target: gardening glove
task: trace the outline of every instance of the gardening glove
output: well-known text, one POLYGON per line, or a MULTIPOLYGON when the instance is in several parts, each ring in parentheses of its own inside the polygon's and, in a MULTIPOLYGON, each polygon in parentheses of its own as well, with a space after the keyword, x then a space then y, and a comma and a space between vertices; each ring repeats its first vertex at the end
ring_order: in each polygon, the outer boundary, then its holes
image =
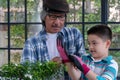
POLYGON ((73 61, 73 63, 80 71, 84 73, 85 76, 90 70, 90 68, 83 62, 81 58, 75 55, 68 55, 69 58, 72 63, 73 61))
POLYGON ((62 59, 62 61, 63 63, 70 62, 70 61, 65 50, 64 49, 62 42, 62 38, 63 37, 59 36, 57 38, 57 48, 60 55, 62 59))

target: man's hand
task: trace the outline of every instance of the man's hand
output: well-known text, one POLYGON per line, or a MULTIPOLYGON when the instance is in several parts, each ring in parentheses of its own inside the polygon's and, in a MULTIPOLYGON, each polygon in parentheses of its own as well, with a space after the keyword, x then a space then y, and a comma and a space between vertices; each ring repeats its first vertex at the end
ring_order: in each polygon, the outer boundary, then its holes
POLYGON ((58 64, 62 64, 62 62, 61 57, 57 57, 57 56, 52 59, 53 62, 57 62, 58 64))

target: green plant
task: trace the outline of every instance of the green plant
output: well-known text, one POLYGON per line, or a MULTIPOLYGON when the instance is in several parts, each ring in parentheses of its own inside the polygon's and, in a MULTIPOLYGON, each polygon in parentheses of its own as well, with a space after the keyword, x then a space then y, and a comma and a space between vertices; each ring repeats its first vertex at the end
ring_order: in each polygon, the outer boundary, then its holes
POLYGON ((61 65, 61 66, 54 62, 53 62, 49 61, 51 62, 39 63, 41 62, 31 63, 27 62, 23 64, 13 64, 13 63, 2 65, 4 66, 0 67, 0 75, 4 80, 8 79, 13 80, 44 80, 48 79, 46 80, 52 80, 50 79, 54 77, 54 76, 58 77, 59 76, 58 73, 62 71, 59 71, 62 69, 60 68, 64 66, 61 65))
POLYGON ((24 35, 25 31, 24 30, 24 26, 22 25, 11 25, 10 31, 11 30, 10 34, 11 40, 11 46, 14 47, 21 47, 25 44, 23 44, 25 40, 23 39, 25 38, 24 35))

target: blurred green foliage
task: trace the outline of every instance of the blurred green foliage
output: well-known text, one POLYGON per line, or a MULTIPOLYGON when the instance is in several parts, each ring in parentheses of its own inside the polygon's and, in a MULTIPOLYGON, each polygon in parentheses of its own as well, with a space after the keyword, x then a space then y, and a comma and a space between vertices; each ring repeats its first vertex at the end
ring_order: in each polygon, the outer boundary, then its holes
POLYGON ((4 66, 0 67, 0 76, 6 80, 6 79, 15 80, 22 80, 20 79, 27 80, 45 80, 43 79, 52 80, 50 79, 54 77, 51 76, 54 76, 59 77, 57 76, 60 72, 61 65, 59 65, 55 62, 49 61, 51 62, 39 63, 41 62, 31 63, 27 62, 23 64, 16 64, 12 63, 3 65, 4 66))

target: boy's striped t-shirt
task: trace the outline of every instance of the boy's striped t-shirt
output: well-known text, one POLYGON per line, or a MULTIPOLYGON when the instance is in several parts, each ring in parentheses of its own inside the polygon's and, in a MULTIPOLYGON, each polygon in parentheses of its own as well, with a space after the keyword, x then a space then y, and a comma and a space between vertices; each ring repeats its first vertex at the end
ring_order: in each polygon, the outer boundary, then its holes
MULTIPOLYGON (((94 60, 94 57, 93 59, 91 55, 86 55, 88 56, 82 56, 82 58, 83 62, 87 64, 91 70, 97 74, 98 75, 97 78, 99 80, 107 80, 105 79, 112 80, 116 80, 117 75, 118 71, 118 65, 116 61, 111 57, 113 56, 109 56, 101 60, 94 60)), ((88 80, 83 73, 82 75, 81 73, 81 80, 88 80)))

